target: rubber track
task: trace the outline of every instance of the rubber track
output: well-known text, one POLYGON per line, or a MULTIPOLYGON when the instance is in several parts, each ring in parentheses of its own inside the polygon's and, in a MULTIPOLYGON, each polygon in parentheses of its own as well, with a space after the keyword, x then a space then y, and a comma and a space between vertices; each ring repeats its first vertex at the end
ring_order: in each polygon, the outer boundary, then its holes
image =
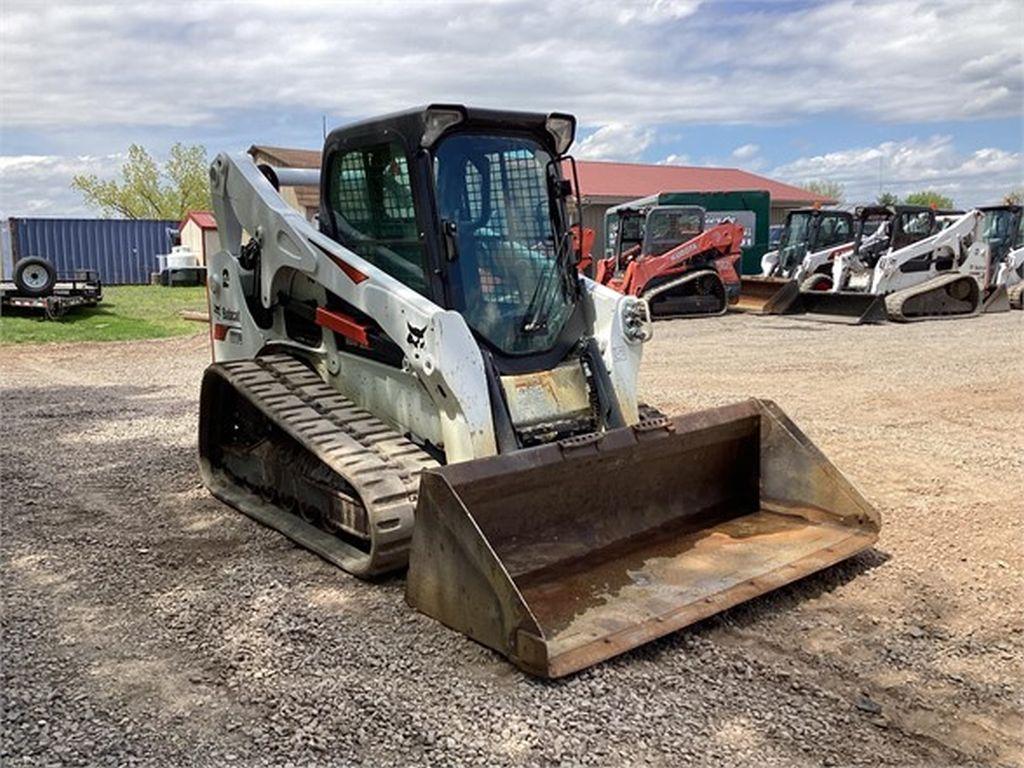
POLYGON ((249 491, 235 486, 229 494, 218 493, 228 481, 220 471, 220 483, 209 483, 214 493, 235 507, 278 530, 336 565, 359 575, 372 575, 406 566, 421 471, 438 465, 435 458, 390 426, 339 393, 308 366, 289 355, 272 355, 250 360, 214 364, 206 374, 221 377, 270 420, 349 483, 366 509, 373 547, 368 555, 287 511, 280 510, 249 491))
POLYGON ((650 302, 660 293, 671 291, 667 286, 676 287, 681 284, 698 281, 702 276, 710 276, 717 280, 721 293, 721 306, 716 310, 704 312, 658 313, 651 307, 651 320, 683 319, 705 317, 717 317, 725 314, 728 308, 728 302, 723 282, 717 272, 713 270, 701 270, 697 272, 681 275, 677 278, 679 282, 672 280, 657 286, 643 293, 640 297, 650 302))
POLYGON ((1008 298, 1011 308, 1018 310, 1024 308, 1024 282, 1020 282, 1007 289, 1008 298))
POLYGON ((914 316, 909 317, 902 314, 906 302, 913 297, 943 288, 947 285, 968 277, 961 273, 953 271, 940 274, 922 283, 889 293, 885 297, 885 307, 887 316, 891 320, 899 322, 914 322, 939 319, 951 319, 978 316, 981 306, 980 296, 972 311, 968 312, 914 316))

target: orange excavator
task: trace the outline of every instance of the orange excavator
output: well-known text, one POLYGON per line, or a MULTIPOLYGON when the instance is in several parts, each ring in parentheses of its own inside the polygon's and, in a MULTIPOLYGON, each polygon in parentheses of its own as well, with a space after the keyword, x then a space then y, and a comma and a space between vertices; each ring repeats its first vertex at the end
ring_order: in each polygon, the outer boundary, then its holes
POLYGON ((691 317, 723 314, 729 305, 738 301, 740 288, 739 265, 744 228, 731 220, 705 230, 705 210, 698 206, 664 205, 620 207, 617 230, 609 238, 614 244, 606 258, 597 261, 594 280, 621 293, 647 299, 653 318, 691 317))

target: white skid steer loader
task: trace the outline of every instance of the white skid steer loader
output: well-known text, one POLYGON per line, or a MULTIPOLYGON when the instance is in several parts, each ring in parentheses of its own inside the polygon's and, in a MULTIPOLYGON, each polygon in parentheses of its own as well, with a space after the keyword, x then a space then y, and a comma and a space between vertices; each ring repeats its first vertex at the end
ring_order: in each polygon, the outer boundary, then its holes
POLYGON ((870 323, 888 320, 906 322, 931 319, 971 316, 983 311, 999 311, 1006 303, 987 289, 992 268, 991 248, 982 236, 983 213, 978 210, 969 211, 950 222, 938 222, 935 209, 901 205, 892 207, 866 206, 859 209, 862 226, 853 250, 836 258, 832 265, 832 288, 828 291, 804 291, 790 309, 808 319, 844 323, 870 323), (872 219, 881 219, 882 223, 871 236, 862 236, 869 229, 864 225, 872 219))
POLYGON ((986 304, 989 310, 1006 308, 1021 309, 1024 295, 1024 214, 1023 206, 1006 204, 997 206, 988 206, 980 209, 985 215, 982 238, 988 243, 990 250, 990 264, 985 285, 987 297, 986 304))
POLYGON ((762 274, 742 278, 738 309, 759 314, 785 314, 796 299, 800 290, 823 290, 831 287, 831 265, 836 256, 851 251, 854 245, 854 216, 851 211, 838 207, 821 208, 814 207, 794 210, 788 213, 785 226, 777 249, 764 254, 761 261, 762 274))
POLYGON ((326 138, 320 174, 257 168, 248 157, 218 156, 210 171, 221 249, 208 263, 213 363, 203 376, 198 447, 202 477, 214 495, 351 573, 365 577, 408 566, 407 599, 412 606, 504 654, 530 673, 553 677, 573 672, 842 560, 872 545, 881 524, 874 509, 771 402, 754 400, 674 418, 640 418, 635 386, 642 348, 651 328, 646 303, 580 277, 565 203, 575 187, 561 176, 576 125, 573 117, 433 105, 337 129, 326 138), (284 202, 271 183, 316 183, 321 191, 317 229, 284 202))

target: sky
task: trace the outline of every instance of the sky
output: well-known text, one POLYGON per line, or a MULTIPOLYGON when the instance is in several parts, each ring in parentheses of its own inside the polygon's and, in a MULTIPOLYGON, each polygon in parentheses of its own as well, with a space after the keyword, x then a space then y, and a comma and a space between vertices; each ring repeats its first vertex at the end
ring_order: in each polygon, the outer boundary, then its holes
POLYGON ((963 207, 996 201, 1013 188, 1024 186, 1024 3, 1020 0, 898 0, 821 2, 722 0, 539 0, 535 2, 335 2, 319 1, 83 2, 0 0, 0 216, 93 216, 69 183, 76 172, 115 177, 130 143, 140 143, 160 159, 175 141, 204 145, 209 153, 243 150, 252 144, 318 148, 323 128, 429 102, 459 102, 483 107, 572 112, 580 121, 574 156, 591 159, 737 167, 799 185, 814 180, 837 180, 849 202, 868 201, 884 190, 901 195, 926 188, 941 191, 963 207))

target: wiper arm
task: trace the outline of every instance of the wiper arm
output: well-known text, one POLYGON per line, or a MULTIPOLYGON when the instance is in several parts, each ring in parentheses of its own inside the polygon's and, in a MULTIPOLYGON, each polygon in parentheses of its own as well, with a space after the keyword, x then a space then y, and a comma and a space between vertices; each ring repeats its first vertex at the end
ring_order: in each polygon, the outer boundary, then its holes
POLYGON ((572 233, 565 232, 556 246, 554 264, 548 263, 532 294, 523 323, 522 330, 528 334, 545 328, 547 311, 553 297, 549 287, 552 274, 557 275, 564 290, 566 279, 564 261, 565 246, 567 237, 572 233), (546 300, 538 307, 537 303, 542 298, 546 300))

